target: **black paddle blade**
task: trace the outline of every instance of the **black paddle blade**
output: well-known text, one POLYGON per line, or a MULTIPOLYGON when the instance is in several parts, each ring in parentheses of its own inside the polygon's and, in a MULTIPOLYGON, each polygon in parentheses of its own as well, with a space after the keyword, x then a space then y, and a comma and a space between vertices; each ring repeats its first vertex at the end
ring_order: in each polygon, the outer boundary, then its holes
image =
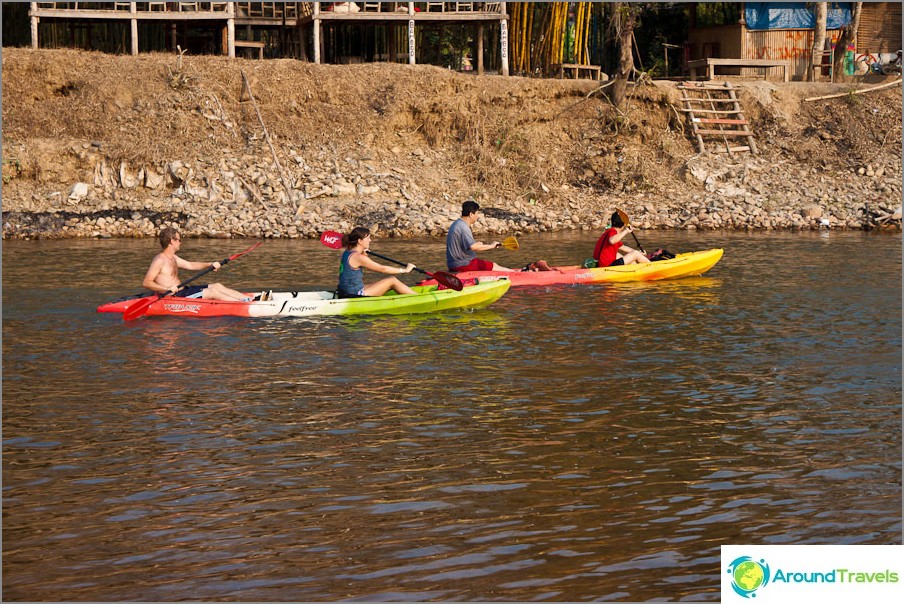
POLYGON ((444 272, 437 272, 430 275, 433 278, 440 284, 447 288, 457 291, 462 291, 464 285, 461 279, 450 273, 444 272))

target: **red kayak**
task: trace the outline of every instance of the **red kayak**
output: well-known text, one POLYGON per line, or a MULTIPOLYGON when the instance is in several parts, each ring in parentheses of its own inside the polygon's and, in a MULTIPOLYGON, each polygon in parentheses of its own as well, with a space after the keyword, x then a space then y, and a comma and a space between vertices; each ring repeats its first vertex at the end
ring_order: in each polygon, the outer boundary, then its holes
MULTIPOLYGON (((503 276, 508 278, 514 287, 626 282, 674 279, 703 274, 715 265, 723 256, 723 248, 679 254, 672 259, 655 261, 650 263, 598 268, 584 268, 580 266, 560 266, 548 271, 520 271, 512 272, 490 271, 467 271, 454 274, 467 283, 469 279, 493 276, 503 276)), ((420 284, 436 284, 431 280, 426 280, 420 284)))
POLYGON ((401 295, 391 291, 382 296, 350 298, 338 298, 334 291, 306 291, 272 292, 267 300, 256 300, 247 302, 214 300, 140 294, 123 298, 104 304, 97 308, 97 312, 122 313, 126 319, 129 309, 139 304, 148 303, 141 316, 219 317, 223 316, 246 317, 303 317, 323 315, 391 315, 423 313, 468 308, 480 308, 493 303, 508 291, 511 283, 505 278, 487 278, 477 284, 463 287, 461 291, 437 286, 416 286, 412 288, 415 293, 401 295))

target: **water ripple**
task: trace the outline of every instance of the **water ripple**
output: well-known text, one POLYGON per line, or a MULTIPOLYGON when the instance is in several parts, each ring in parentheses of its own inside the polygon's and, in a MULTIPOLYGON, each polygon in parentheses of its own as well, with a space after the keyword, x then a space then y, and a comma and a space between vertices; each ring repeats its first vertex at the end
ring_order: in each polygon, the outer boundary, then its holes
MULTIPOLYGON (((673 282, 550 288, 507 296, 488 310, 412 317, 308 320, 150 320, 131 323, 93 313, 93 306, 143 271, 149 251, 141 242, 5 242, 3 328, 4 596, 12 600, 522 600, 719 600, 719 545, 726 543, 874 543, 901 542, 901 305, 899 268, 853 266, 865 241, 890 258, 901 258, 900 237, 880 239, 863 234, 821 237, 656 233, 670 249, 723 246, 727 255, 710 275, 673 282), (64 255, 83 290, 32 277, 64 255), (819 257, 803 269, 773 262, 778 245, 797 258, 819 257), (97 256, 110 260, 122 273, 95 275, 97 256)), ((335 259, 312 242, 269 242, 259 264, 239 263, 229 279, 310 287, 334 281, 335 259), (299 253, 310 259, 301 279, 291 266, 299 253)), ((393 254, 427 266, 439 256, 441 242, 381 242, 393 254)), ((562 252, 562 239, 538 237, 521 245, 552 260, 562 252)), ((217 251, 229 242, 192 242, 194 250, 217 251)), ((575 235, 568 245, 592 247, 591 237, 575 235)))

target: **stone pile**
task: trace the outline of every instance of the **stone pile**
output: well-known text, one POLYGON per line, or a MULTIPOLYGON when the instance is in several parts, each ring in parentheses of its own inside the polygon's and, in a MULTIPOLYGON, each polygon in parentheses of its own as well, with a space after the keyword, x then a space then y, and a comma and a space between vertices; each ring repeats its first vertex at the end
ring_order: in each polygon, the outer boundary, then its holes
MULTIPOLYGON (((235 153, 226 148, 217 159, 175 159, 161 166, 109 165, 98 143, 86 142, 71 150, 91 177, 64 190, 22 199, 4 192, 3 238, 151 237, 167 224, 176 225, 189 237, 317 238, 323 230, 346 230, 358 224, 389 237, 443 236, 469 194, 462 190, 438 190, 418 183, 416 165, 435 161, 432 153, 416 149, 406 154, 394 148, 390 161, 378 160, 366 147, 351 156, 325 147, 314 152, 289 149, 277 167, 265 145, 253 153, 235 153)), ((877 217, 885 224, 900 225, 901 159, 890 152, 869 163, 840 170, 791 162, 781 163, 758 156, 695 156, 685 163, 681 181, 664 190, 625 194, 561 185, 539 199, 503 199, 478 196, 487 217, 474 228, 481 233, 527 233, 579 229, 599 230, 616 206, 628 212, 635 224, 642 229, 860 229, 877 227, 877 217)))

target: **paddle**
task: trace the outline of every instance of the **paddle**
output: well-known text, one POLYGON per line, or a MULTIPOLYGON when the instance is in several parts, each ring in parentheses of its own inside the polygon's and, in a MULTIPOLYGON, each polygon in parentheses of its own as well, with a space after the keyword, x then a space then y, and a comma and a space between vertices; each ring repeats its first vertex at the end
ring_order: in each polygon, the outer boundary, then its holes
MULTIPOLYGON (((629 226, 630 222, 628 216, 623 210, 617 209, 616 211, 621 219, 625 226, 629 226)), ((646 253, 632 229, 631 233, 638 247, 643 254, 647 254, 646 253)))
MULTIPOLYGON (((457 291, 462 291, 464 284, 459 278, 450 273, 440 271, 432 273, 416 267, 413 269, 435 280, 440 284, 450 289, 457 291)), ((322 244, 332 249, 342 249, 342 234, 332 231, 325 231, 321 236, 320 240, 322 244)), ((407 264, 382 255, 368 249, 367 253, 387 261, 403 266, 407 266, 407 264)))
POLYGON ((517 251, 521 248, 515 236, 509 236, 498 245, 508 250, 517 251))
MULTIPOLYGON (((152 297, 130 306, 123 314, 123 320, 128 321, 138 318, 146 314, 149 307, 161 299, 172 294, 172 292, 168 291, 163 293, 159 293, 152 297)), ((222 266, 239 257, 254 250, 263 243, 259 242, 250 247, 219 262, 222 266)), ((181 289, 196 279, 215 269, 211 266, 180 283, 177 288, 181 289)))

